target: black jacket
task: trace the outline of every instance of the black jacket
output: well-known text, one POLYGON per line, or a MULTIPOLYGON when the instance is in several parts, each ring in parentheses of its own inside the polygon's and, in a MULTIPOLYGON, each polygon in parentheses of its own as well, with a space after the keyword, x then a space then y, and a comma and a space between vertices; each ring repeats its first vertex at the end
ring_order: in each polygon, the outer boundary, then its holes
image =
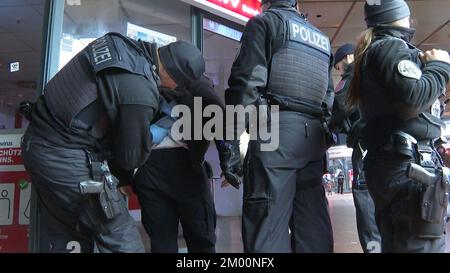
POLYGON ((194 139, 194 134, 195 128, 202 128, 212 118, 204 117, 202 116, 201 124, 196 124, 195 111, 199 112, 204 110, 208 106, 213 105, 217 105, 224 111, 225 107, 222 101, 216 93, 215 94, 214 86, 211 80, 205 76, 202 76, 198 81, 185 88, 174 91, 164 91, 160 93, 169 101, 174 100, 179 104, 187 106, 191 111, 191 119, 192 123, 191 128, 191 140, 186 140, 191 160, 190 163, 195 166, 202 164, 204 160, 204 156, 208 149, 211 140, 206 139, 202 133, 200 140, 194 139), (194 107, 194 98, 201 99, 202 108, 198 109, 194 107))
POLYGON ((361 110, 367 125, 364 131, 364 138, 369 149, 375 149, 380 145, 384 145, 388 140, 391 133, 396 130, 404 131, 419 140, 426 140, 439 137, 441 133, 441 124, 440 118, 430 115, 430 108, 444 92, 450 77, 450 64, 438 61, 434 61, 427 63, 422 63, 419 57, 419 50, 409 43, 414 33, 411 29, 389 26, 380 26, 374 29, 374 39, 366 53, 360 68, 361 72, 361 110))
POLYGON ((83 149, 90 150, 95 153, 109 154, 115 162, 112 164, 123 170, 132 170, 145 163, 150 153, 152 142, 148 127, 159 107, 159 96, 157 84, 154 74, 150 74, 151 66, 150 61, 144 55, 139 43, 118 34, 111 33, 96 40, 78 54, 46 85, 44 95, 39 98, 34 107, 29 133, 37 135, 59 146, 74 149, 83 149), (85 105, 87 100, 81 101, 88 92, 92 103, 81 109, 79 113, 70 113, 68 109, 60 105, 85 105), (97 55, 91 56, 92 51, 99 50, 97 41, 108 40, 104 45, 111 52, 106 55, 97 55), (69 125, 54 114, 55 108, 61 117, 72 114, 72 120, 69 125), (106 58, 111 58, 111 63, 105 62, 106 58), (52 108, 52 104, 57 105, 52 108))
POLYGON ((345 70, 341 80, 338 84, 335 89, 336 94, 333 106, 332 114, 330 122, 330 129, 335 132, 343 133, 343 134, 347 135, 347 146, 351 148, 355 148, 358 143, 362 129, 366 125, 362 118, 359 109, 357 108, 349 110, 346 102, 350 85, 353 79, 354 71, 354 64, 349 64, 345 70))
MULTIPOLYGON (((268 76, 270 69, 271 60, 275 49, 279 48, 284 42, 284 29, 285 23, 277 16, 270 12, 264 12, 249 20, 245 28, 241 41, 241 45, 239 53, 232 67, 231 74, 228 82, 229 86, 225 94, 225 100, 227 105, 241 105, 245 106, 258 104, 258 100, 264 92, 268 82, 268 76)), ((328 90, 324 102, 327 109, 331 111, 334 95, 333 83, 331 77, 331 72, 330 76, 328 90)), ((283 8, 287 7, 284 2, 273 3, 269 9, 283 8)), ((332 67, 330 62, 330 72, 332 67)))

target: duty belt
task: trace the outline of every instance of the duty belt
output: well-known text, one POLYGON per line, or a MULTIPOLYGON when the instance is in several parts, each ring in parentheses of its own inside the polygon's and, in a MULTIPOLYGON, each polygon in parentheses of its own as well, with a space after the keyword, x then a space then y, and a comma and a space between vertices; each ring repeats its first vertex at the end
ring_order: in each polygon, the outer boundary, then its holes
POLYGON ((269 105, 273 105, 274 104, 279 106, 280 110, 284 110, 297 112, 306 114, 311 116, 320 118, 324 116, 324 113, 320 106, 314 105, 310 103, 304 102, 297 99, 284 97, 272 94, 265 94, 263 98, 266 98, 269 105))
POLYGON ((395 152, 410 157, 415 163, 424 167, 432 167, 442 165, 441 160, 438 155, 434 147, 432 140, 427 140, 417 141, 413 136, 401 131, 397 131, 392 134, 388 143, 375 150, 378 152, 395 152))

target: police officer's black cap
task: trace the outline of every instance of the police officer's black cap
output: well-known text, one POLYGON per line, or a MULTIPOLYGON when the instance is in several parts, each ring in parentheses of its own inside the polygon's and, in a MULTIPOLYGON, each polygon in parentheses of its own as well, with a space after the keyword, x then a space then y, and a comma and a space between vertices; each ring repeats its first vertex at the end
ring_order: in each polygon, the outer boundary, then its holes
POLYGON ((262 0, 261 3, 261 5, 263 5, 269 2, 273 4, 274 3, 281 2, 285 2, 287 3, 291 5, 289 6, 293 6, 293 7, 297 5, 297 0, 262 0))
POLYGON ((394 22, 404 18, 410 16, 410 10, 407 4, 404 0, 368 0, 365 5, 365 20, 368 27, 374 27, 381 24, 386 24, 394 22))
POLYGON ((205 62, 199 49, 192 44, 184 41, 178 41, 165 46, 164 46, 159 49, 159 53, 160 59, 165 69, 173 80, 176 82, 179 87, 186 86, 195 82, 205 73, 205 62))
POLYGON ((356 48, 356 46, 352 44, 345 44, 338 48, 338 49, 335 54, 335 59, 334 63, 335 65, 338 63, 348 55, 353 54, 356 48))

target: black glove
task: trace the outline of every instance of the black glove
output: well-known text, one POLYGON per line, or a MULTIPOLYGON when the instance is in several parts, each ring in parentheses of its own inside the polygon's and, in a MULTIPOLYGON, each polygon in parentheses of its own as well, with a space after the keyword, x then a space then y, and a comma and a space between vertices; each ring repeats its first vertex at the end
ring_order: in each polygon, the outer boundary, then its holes
POLYGON ((31 119, 32 113, 33 103, 28 101, 24 101, 20 103, 19 109, 19 113, 23 116, 29 121, 31 121, 32 117, 31 119))
POLYGON ((204 168, 208 179, 212 179, 214 175, 212 167, 209 162, 205 160, 203 163, 203 166, 204 168))
POLYGON ((241 161, 239 145, 239 141, 216 141, 216 145, 218 149, 221 169, 225 178, 231 185, 237 189, 239 189, 242 182, 240 177, 243 175, 243 169, 241 161))

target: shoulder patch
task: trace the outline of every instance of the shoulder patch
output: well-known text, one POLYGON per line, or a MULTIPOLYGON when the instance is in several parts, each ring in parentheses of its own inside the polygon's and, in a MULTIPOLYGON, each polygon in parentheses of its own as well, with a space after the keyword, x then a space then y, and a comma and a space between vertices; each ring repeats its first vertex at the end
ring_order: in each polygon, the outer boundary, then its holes
POLYGON ((346 84, 347 80, 341 80, 338 84, 335 89, 335 93, 338 93, 343 90, 343 89, 346 84))
POLYGON ((415 79, 419 80, 421 78, 422 74, 422 72, 416 64, 411 61, 407 60, 403 60, 398 63, 398 70, 400 74, 406 77, 415 79))
POLYGON ((94 41, 88 46, 88 50, 90 58, 96 73, 108 67, 114 66, 117 62, 118 58, 118 53, 113 45, 113 41, 109 35, 104 36, 99 38, 94 41))
POLYGON ((436 117, 439 118, 441 118, 441 104, 439 99, 438 98, 432 106, 431 109, 431 114, 436 117))

